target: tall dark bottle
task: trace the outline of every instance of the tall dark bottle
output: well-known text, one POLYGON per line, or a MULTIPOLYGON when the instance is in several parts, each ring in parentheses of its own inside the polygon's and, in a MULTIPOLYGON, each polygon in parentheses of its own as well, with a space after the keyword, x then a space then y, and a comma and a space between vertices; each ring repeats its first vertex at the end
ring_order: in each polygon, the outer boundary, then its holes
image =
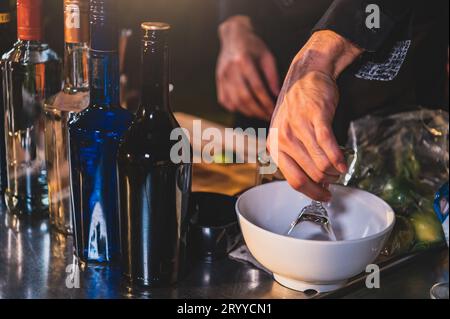
POLYGON ((55 52, 51 50, 47 44, 43 42, 43 0, 17 0, 17 26, 18 40, 11 51, 3 55, 1 66, 3 78, 6 125, 5 129, 7 162, 7 188, 5 192, 5 197, 7 208, 11 213, 28 216, 46 215, 48 211, 48 201, 47 174, 45 162, 44 129, 44 117, 43 104, 46 99, 60 91, 62 86, 61 69, 61 62, 55 52))
POLYGON ((118 179, 120 200, 122 263, 129 287, 137 289, 170 284, 178 279, 185 264, 186 242, 187 203, 191 187, 191 152, 189 142, 185 135, 181 141, 171 139, 171 134, 176 129, 181 130, 169 107, 169 63, 167 37, 170 26, 162 23, 143 23, 142 56, 142 92, 140 104, 135 120, 125 135, 118 152, 118 179), (176 143, 184 142, 185 153, 178 159, 179 152, 173 152, 176 143))
MULTIPOLYGON (((12 16, 11 12, 10 3, 8 0, 0 0, 0 56, 12 47, 15 38, 15 34, 12 25, 12 16)), ((5 120, 4 113, 2 81, 0 79, 0 195, 3 195, 7 185, 6 156, 5 141, 5 120)))
POLYGON ((116 159, 118 146, 123 134, 130 124, 132 119, 132 114, 119 106, 119 71, 117 50, 118 46, 118 35, 116 22, 117 0, 90 0, 90 55, 89 70, 90 104, 85 110, 75 115, 69 124, 70 166, 75 243, 77 256, 83 262, 103 263, 117 258, 120 252, 118 202, 116 169, 116 159))

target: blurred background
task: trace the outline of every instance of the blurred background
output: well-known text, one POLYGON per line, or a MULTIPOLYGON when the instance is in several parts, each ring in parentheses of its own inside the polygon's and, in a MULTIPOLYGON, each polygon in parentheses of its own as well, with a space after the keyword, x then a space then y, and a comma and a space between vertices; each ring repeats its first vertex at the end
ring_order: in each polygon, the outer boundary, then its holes
MULTIPOLYGON (((217 35, 217 0, 119 0, 119 28, 132 30, 128 42, 124 62, 124 72, 128 79, 127 102, 130 109, 136 108, 139 99, 140 75, 140 23, 146 21, 162 21, 170 23, 172 27, 170 42, 171 64, 171 82, 174 86, 174 90, 171 95, 172 110, 186 112, 226 124, 231 123, 231 115, 218 105, 215 92, 215 67, 219 46, 217 35)), ((63 31, 63 0, 46 0, 46 39, 50 45, 58 54, 63 55, 64 36, 63 31)))
MULTIPOLYGON (((234 117, 217 104, 215 74, 216 61, 219 49, 219 43, 217 35, 218 13, 218 1, 214 0, 119 0, 119 28, 122 34, 126 34, 127 43, 125 53, 123 57, 123 73, 127 80, 127 89, 122 95, 123 105, 132 110, 136 109, 139 100, 140 74, 140 23, 146 21, 161 21, 170 23, 172 27, 170 42, 171 62, 171 83, 175 86, 171 96, 171 105, 173 110, 177 112, 185 112, 226 125, 231 127, 234 117)), ((63 0, 44 0, 46 8, 45 19, 45 34, 46 40, 55 51, 62 57, 64 44, 63 11, 63 0)), ((1 1, 10 1, 13 8, 16 0, 0 0, 1 1)))

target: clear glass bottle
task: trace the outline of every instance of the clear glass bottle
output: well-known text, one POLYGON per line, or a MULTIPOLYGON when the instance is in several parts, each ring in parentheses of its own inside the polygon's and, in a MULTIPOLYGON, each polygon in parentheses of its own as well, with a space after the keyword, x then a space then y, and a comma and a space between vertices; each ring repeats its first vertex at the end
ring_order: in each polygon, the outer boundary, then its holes
MULTIPOLYGON (((0 1, 0 56, 12 47, 15 38, 15 34, 12 27, 12 20, 11 9, 9 1, 0 1)), ((0 197, 4 194, 5 189, 7 186, 6 153, 5 146, 5 124, 3 95, 0 98, 0 197)), ((2 81, 0 79, 0 94, 3 94, 2 81)))
POLYGON ((118 146, 123 134, 130 125, 132 118, 132 114, 119 106, 119 91, 118 36, 116 21, 117 7, 117 0, 90 0, 90 61, 89 65, 90 103, 89 107, 74 117, 69 123, 70 165, 76 253, 81 262, 90 262, 99 263, 112 261, 120 256, 118 203, 116 169, 116 159, 118 146))
POLYGON ((88 60, 89 56, 89 0, 64 0, 64 17, 65 39, 64 66, 64 89, 45 103, 45 135, 46 163, 48 175, 49 206, 50 224, 58 231, 65 234, 72 234, 70 191, 68 125, 69 117, 84 110, 89 104, 88 60))
POLYGON ((43 41, 42 8, 43 0, 17 0, 17 8, 18 40, 11 51, 3 56, 1 64, 4 92, 6 125, 5 130, 6 139, 7 171, 8 183, 5 195, 6 204, 9 212, 19 215, 34 216, 47 215, 48 207, 47 173, 45 163, 44 130, 44 120, 43 103, 45 99, 59 92, 62 86, 61 75, 61 62, 56 53, 43 41))
POLYGON ((182 154, 180 159, 171 158, 171 149, 180 141, 170 139, 174 129, 178 129, 178 135, 182 132, 169 107, 169 62, 167 38, 170 26, 163 23, 143 23, 142 28, 144 33, 142 41, 142 89, 140 105, 135 120, 125 135, 118 152, 118 175, 122 244, 122 264, 129 288, 137 291, 151 287, 169 285, 180 278, 186 265, 186 241, 187 205, 191 188, 192 170, 192 152, 187 136, 181 133, 183 149, 189 154, 182 154))

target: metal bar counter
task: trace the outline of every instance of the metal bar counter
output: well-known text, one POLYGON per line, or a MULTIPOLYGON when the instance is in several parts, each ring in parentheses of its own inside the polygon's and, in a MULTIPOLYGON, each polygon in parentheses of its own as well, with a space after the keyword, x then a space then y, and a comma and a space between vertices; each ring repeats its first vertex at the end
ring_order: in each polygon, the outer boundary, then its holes
MULTIPOLYGON (((120 270, 115 267, 89 266, 80 273, 79 287, 76 281, 71 280, 73 273, 73 260, 72 239, 50 232, 47 221, 19 225, 1 208, 0 215, 0 298, 134 298, 121 287, 120 270)), ((249 265, 228 258, 212 263, 196 263, 183 281, 172 287, 152 289, 146 297, 153 298, 293 298, 303 299, 315 297, 364 298, 429 298, 429 290, 433 284, 448 276, 448 252, 444 249, 426 253, 416 257, 403 264, 382 272, 381 277, 381 286, 378 290, 365 288, 364 280, 359 280, 353 285, 336 293, 320 296, 313 296, 291 290, 280 285, 272 279, 270 275, 249 265)))

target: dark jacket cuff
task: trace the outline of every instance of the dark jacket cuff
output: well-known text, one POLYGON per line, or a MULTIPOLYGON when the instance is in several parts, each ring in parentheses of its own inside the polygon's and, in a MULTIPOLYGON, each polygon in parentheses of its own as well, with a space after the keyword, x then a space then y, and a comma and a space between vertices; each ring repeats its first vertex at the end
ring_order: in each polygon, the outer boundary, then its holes
POLYGON ((392 4, 393 1, 372 0, 368 1, 358 0, 335 0, 313 29, 313 32, 321 30, 330 30, 335 32, 361 48, 369 52, 375 52, 380 49, 393 31, 397 22, 401 21, 410 11, 410 6, 404 1, 397 1, 405 6, 392 4), (375 4, 379 6, 380 18, 379 28, 369 28, 366 24, 366 20, 370 13, 366 13, 366 7, 370 4, 375 4))

